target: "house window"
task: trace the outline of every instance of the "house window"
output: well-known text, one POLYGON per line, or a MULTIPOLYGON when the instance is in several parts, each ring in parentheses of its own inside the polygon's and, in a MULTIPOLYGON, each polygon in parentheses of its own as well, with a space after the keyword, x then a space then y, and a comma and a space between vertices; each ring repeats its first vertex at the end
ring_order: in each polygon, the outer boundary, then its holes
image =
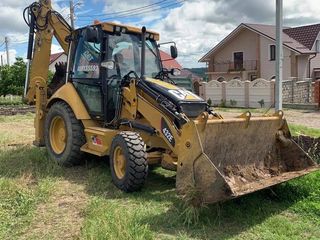
POLYGON ((271 45, 269 46, 270 50, 269 48, 270 53, 269 56, 270 56, 269 60, 272 61, 274 61, 276 58, 276 46, 275 45, 271 45))
POLYGON ((234 65, 234 70, 238 71, 242 71, 243 69, 243 52, 235 52, 233 53, 234 65))

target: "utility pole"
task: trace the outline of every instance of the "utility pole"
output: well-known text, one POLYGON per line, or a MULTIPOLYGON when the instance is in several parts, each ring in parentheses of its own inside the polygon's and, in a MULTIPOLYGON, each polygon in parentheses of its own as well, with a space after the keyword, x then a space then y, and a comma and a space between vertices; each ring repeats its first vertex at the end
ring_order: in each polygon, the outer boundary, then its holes
POLYGON ((10 61, 9 56, 9 45, 8 47, 9 43, 8 37, 5 37, 5 43, 6 51, 7 61, 7 65, 11 66, 10 65, 10 62, 9 59, 10 61))
POLYGON ((74 21, 75 17, 74 16, 74 7, 75 9, 74 5, 74 1, 72 0, 70 0, 70 15, 71 27, 74 28, 74 21))
POLYGON ((2 80, 2 76, 3 66, 3 55, 1 55, 1 67, 0 76, 0 80, 2 80))
POLYGON ((276 0, 276 72, 275 93, 275 110, 277 111, 282 110, 282 82, 283 74, 282 76, 283 60, 283 42, 282 38, 283 26, 283 0, 276 0))

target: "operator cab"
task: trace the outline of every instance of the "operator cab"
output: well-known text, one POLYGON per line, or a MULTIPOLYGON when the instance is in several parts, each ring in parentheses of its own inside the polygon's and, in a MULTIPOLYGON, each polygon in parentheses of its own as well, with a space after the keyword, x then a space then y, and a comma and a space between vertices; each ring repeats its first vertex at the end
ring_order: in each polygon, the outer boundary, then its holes
MULTIPOLYGON (((113 120, 119 101, 119 93, 121 89, 121 79, 131 71, 141 73, 141 46, 142 48, 141 30, 137 28, 116 25, 112 23, 103 23, 79 29, 75 31, 73 38, 74 40, 71 45, 71 50, 69 66, 69 79, 74 85, 92 117, 110 122, 113 120)), ((156 42, 159 38, 159 34, 152 32, 148 32, 146 43, 146 77, 155 77, 160 71, 162 67, 156 42)))
MULTIPOLYGON (((176 106, 174 111, 183 112, 189 117, 194 118, 206 110, 207 105, 204 100, 187 90, 176 87, 172 81, 170 85, 162 80, 171 80, 168 76, 170 72, 163 69, 158 46, 156 42, 159 38, 159 34, 149 31, 145 33, 146 41, 142 42, 142 30, 137 28, 113 24, 114 23, 103 23, 76 30, 73 36, 73 40, 71 44, 71 52, 69 62, 69 80, 73 83, 92 118, 103 120, 107 124, 111 124, 117 120, 117 114, 121 109, 121 91, 123 80, 126 76, 130 76, 141 77, 150 89, 166 98, 176 106), (142 46, 145 42, 145 61, 142 60, 142 46)), ((175 45, 171 47, 171 55, 173 58, 177 57, 177 51, 175 45)))

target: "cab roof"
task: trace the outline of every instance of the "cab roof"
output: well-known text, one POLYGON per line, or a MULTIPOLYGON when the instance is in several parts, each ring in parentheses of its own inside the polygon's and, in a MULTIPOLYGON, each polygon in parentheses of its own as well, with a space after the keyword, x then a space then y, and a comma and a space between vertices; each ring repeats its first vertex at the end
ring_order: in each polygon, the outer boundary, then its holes
MULTIPOLYGON (((129 32, 141 34, 142 32, 141 28, 136 27, 117 23, 109 22, 103 22, 95 21, 95 26, 97 25, 101 25, 101 28, 106 31, 111 32, 115 32, 117 28, 120 32, 129 32)), ((159 33, 152 31, 147 30, 146 33, 149 34, 148 38, 150 38, 150 37, 157 41, 161 38, 160 37, 159 33)))

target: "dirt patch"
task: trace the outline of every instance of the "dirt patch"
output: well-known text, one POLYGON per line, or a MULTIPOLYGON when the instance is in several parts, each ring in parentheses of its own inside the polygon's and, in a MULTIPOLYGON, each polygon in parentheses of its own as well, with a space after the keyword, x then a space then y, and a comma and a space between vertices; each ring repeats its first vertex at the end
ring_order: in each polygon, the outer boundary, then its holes
POLYGON ((2 106, 4 107, 0 107, 0 115, 9 116, 20 114, 33 113, 35 112, 35 107, 33 106, 2 106))
POLYGON ((78 239, 80 234, 82 223, 84 219, 84 212, 89 198, 85 190, 86 184, 85 186, 86 175, 81 167, 77 168, 73 168, 67 169, 67 177, 56 182, 53 192, 48 201, 39 205, 34 215, 34 218, 30 226, 26 231, 22 239, 78 239))

